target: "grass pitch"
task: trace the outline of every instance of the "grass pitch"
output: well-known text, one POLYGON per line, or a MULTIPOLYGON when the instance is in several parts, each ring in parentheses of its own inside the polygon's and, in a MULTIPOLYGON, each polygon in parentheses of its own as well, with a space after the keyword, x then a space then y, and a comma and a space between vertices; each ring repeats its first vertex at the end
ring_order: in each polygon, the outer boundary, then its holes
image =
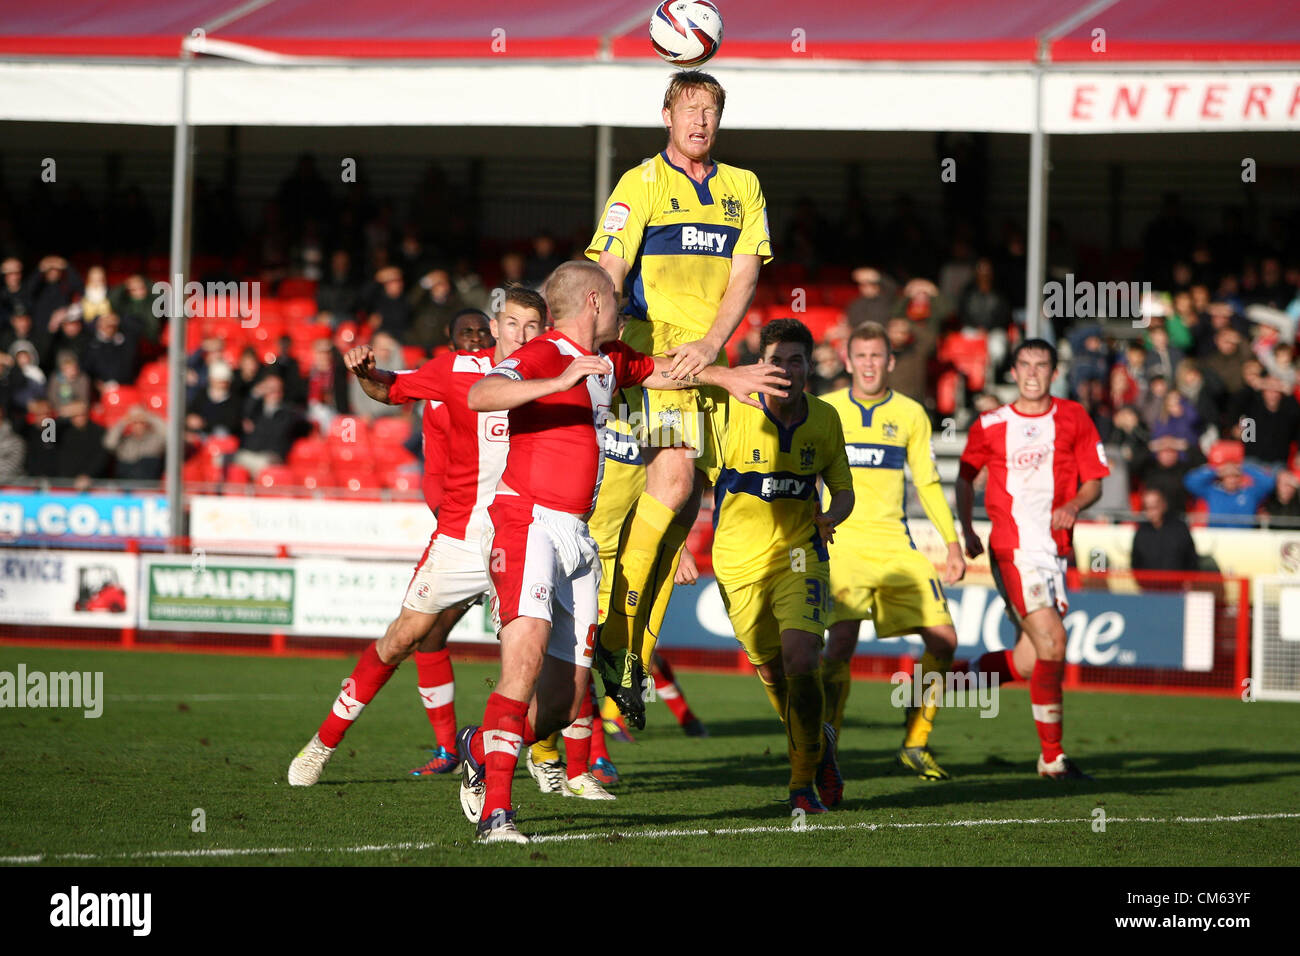
MULTIPOLYGON (((591 802, 539 794, 521 765, 514 790, 522 831, 542 838, 530 846, 477 846, 457 800, 458 777, 409 777, 434 739, 415 691, 414 666, 406 665, 367 709, 314 788, 290 788, 284 778, 289 762, 318 726, 353 661, 0 647, 0 671, 103 671, 105 700, 102 717, 86 720, 80 710, 0 708, 0 863, 7 865, 733 865, 1296 865, 1300 855, 1300 705, 1232 700, 1073 692, 1066 695, 1066 749, 1097 781, 1070 786, 1039 779, 1033 770, 1037 744, 1024 685, 1002 688, 999 717, 983 720, 973 708, 942 711, 931 745, 954 781, 927 784, 894 767, 902 720, 882 682, 855 682, 840 749, 847 796, 842 808, 797 826, 783 800, 787 773, 784 736, 754 676, 683 672, 678 679, 712 737, 686 739, 661 704, 650 704, 650 722, 634 744, 610 743, 612 756, 624 778, 614 802, 591 802)), ((495 664, 457 663, 457 708, 462 724, 481 718, 495 664)))

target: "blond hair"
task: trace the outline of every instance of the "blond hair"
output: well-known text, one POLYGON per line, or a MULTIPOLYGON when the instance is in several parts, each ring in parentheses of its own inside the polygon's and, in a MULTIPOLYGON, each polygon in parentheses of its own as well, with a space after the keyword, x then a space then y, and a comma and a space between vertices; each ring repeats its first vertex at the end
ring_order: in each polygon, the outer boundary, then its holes
POLYGON ((550 309, 551 315, 557 323, 574 317, 582 312, 585 298, 592 291, 600 292, 614 285, 608 273, 596 263, 585 259, 565 262, 556 268, 545 281, 542 294, 550 309))
POLYGON ((713 97, 720 118, 724 110, 726 95, 725 91, 718 81, 710 74, 697 70, 677 72, 673 75, 666 90, 663 103, 663 109, 671 110, 676 101, 689 90, 700 90, 707 93, 713 97))

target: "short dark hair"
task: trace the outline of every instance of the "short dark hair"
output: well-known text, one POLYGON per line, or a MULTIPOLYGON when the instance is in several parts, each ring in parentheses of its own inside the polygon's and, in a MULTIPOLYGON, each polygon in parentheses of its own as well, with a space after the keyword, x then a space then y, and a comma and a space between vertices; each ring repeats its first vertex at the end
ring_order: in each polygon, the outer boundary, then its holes
POLYGON ((488 316, 479 309, 469 308, 465 308, 455 313, 450 322, 448 328, 449 334, 454 336, 459 322, 462 318, 469 317, 474 317, 479 318, 486 322, 489 321, 488 316))
POLYGON ((1048 353, 1052 370, 1057 369, 1058 355, 1055 346, 1044 338, 1031 338, 1020 341, 1014 349, 1011 356, 1011 363, 1013 367, 1022 352, 1029 350, 1044 351, 1048 353))
POLYGON ((776 343, 793 342, 803 346, 807 357, 811 361, 813 349, 815 345, 813 335, 806 325, 793 318, 776 318, 763 325, 759 341, 760 354, 765 354, 768 346, 776 343))
POLYGON ((525 285, 515 282, 510 282, 504 287, 505 297, 502 303, 514 303, 528 309, 535 310, 544 324, 547 322, 548 312, 547 302, 541 293, 525 285))

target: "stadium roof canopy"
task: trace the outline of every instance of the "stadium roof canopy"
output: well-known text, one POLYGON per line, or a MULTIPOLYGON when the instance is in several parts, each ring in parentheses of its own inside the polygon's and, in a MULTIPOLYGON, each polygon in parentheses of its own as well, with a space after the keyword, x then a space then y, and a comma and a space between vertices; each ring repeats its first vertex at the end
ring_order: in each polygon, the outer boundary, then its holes
MULTIPOLYGON (((661 87, 666 69, 650 49, 645 29, 654 0, 617 0, 560 8, 525 0, 465 2, 390 0, 64 0, 54 5, 0 0, 0 118, 169 125, 178 121, 178 61, 191 63, 187 120, 198 125, 653 125, 658 119, 645 91, 661 87)), ((722 52, 709 66, 725 83, 745 90, 728 105, 730 128, 1032 131, 1036 123, 1035 74, 1044 70, 1041 118, 1047 132, 1300 129, 1297 66, 1300 62, 1300 20, 1289 0, 871 0, 831 0, 801 5, 782 0, 719 0, 727 24, 722 52)))

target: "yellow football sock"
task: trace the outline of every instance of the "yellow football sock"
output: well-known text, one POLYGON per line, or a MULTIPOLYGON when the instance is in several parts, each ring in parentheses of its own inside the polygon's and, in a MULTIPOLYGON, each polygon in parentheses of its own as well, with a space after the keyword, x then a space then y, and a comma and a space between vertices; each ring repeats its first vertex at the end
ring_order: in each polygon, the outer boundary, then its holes
POLYGON ((770 684, 763 680, 760 675, 760 680, 771 703, 779 718, 784 722, 786 718, 787 702, 787 681, 785 677, 781 677, 775 684, 770 684))
POLYGON ((946 676, 951 667, 953 658, 951 654, 940 659, 927 650, 921 658, 921 670, 923 682, 922 693, 923 705, 913 711, 909 719, 903 745, 905 747, 923 747, 927 745, 939 704, 943 696, 946 676))
POLYGON ((613 720, 618 720, 621 716, 621 712, 612 698, 608 697, 601 698, 600 710, 602 719, 613 720))
POLYGON ((636 627, 643 617, 639 613, 634 620, 633 635, 633 651, 639 655, 648 674, 649 669, 644 663, 652 659, 674 589, 674 579, 680 563, 681 551, 688 535, 688 530, 675 522, 670 524, 663 537, 650 582, 649 593, 653 595, 651 604, 645 614, 645 627, 636 627))
POLYGON ((851 688, 850 661, 834 661, 823 657, 821 667, 821 672, 825 695, 825 709, 824 720, 832 725, 838 735, 841 728, 845 707, 851 688))
POLYGON ((633 620, 642 601, 647 599, 655 561, 665 534, 675 515, 674 511, 647 493, 643 493, 638 499, 636 507, 625 524, 621 536, 609 608, 601 634, 602 645, 612 651, 633 648, 633 620))
POLYGON ((785 722, 791 769, 790 790, 795 791, 812 785, 818 764, 822 757, 825 739, 823 732, 824 693, 820 673, 815 672, 787 677, 788 696, 785 722))
POLYGON ((533 763, 542 763, 561 759, 557 745, 560 732, 555 732, 548 737, 533 744, 531 748, 533 763))

